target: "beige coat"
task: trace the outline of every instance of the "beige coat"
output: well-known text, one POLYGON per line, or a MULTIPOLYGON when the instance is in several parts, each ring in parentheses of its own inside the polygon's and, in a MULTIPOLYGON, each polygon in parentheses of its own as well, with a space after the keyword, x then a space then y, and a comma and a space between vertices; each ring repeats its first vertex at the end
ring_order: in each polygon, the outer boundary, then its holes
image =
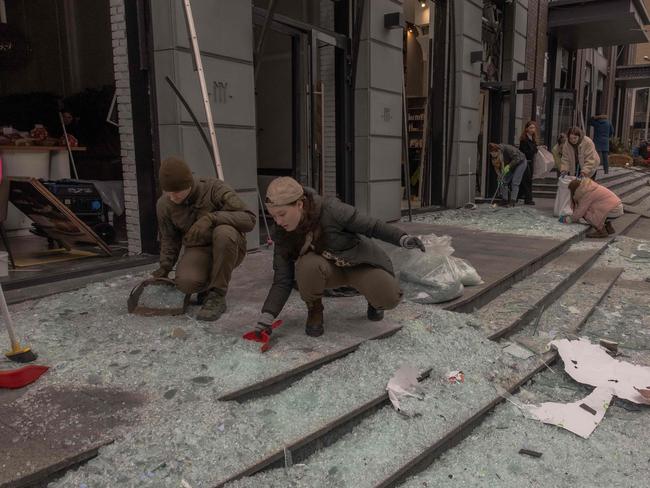
MULTIPOLYGON (((595 148, 593 141, 588 137, 583 135, 578 141, 578 162, 580 166, 582 174, 588 177, 592 177, 600 164, 600 158, 595 148)), ((576 167, 575 151, 573 146, 569 143, 567 138, 567 142, 563 146, 562 150, 560 171, 575 175, 576 167)))

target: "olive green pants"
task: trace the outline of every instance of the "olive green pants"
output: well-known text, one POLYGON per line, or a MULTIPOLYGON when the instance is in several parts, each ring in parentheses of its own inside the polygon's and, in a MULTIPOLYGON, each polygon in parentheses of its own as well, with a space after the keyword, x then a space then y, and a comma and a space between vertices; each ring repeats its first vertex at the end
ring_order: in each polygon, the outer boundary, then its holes
POLYGON ((184 253, 176 266, 176 284, 178 289, 183 292, 189 294, 212 289, 216 289, 226 293, 234 269, 241 264, 246 254, 246 238, 232 226, 226 225, 219 225, 213 230, 211 246, 201 246, 185 248, 184 253))
POLYGON ((334 263, 315 253, 311 252, 300 257, 295 264, 297 284, 302 298, 308 305, 322 299, 325 288, 334 288, 347 285, 353 287, 363 295, 374 308, 381 310, 389 310, 394 308, 399 304, 402 295, 397 279, 385 270, 365 264, 349 267, 337 267, 334 263))

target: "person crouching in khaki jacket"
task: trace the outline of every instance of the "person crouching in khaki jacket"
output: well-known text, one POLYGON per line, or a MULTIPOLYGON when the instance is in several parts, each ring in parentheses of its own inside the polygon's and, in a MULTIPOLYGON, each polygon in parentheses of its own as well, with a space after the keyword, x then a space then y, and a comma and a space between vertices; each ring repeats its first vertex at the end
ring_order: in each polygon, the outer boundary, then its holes
POLYGON ((206 321, 218 320, 226 309, 226 294, 233 270, 242 262, 246 254, 246 239, 244 234, 254 229, 256 221, 255 215, 249 211, 234 190, 218 179, 195 179, 185 161, 171 156, 161 163, 159 178, 163 194, 157 202, 157 214, 161 248, 160 255, 160 267, 152 273, 154 277, 167 277, 177 261, 182 247, 184 252, 176 267, 175 283, 178 289, 186 294, 199 293, 199 302, 203 305, 195 318, 206 321))
POLYGON ((586 177, 595 179, 596 172, 600 163, 600 158, 591 139, 585 135, 579 127, 573 127, 567 131, 567 140, 562 149, 560 173, 586 177))
POLYGON ((375 322, 383 319, 384 311, 397 307, 402 295, 390 258, 373 239, 374 238, 408 249, 419 249, 424 252, 425 246, 418 237, 408 235, 397 227, 360 213, 353 207, 334 198, 323 198, 312 189, 304 187, 291 177, 281 177, 272 181, 266 192, 266 205, 276 223, 275 242, 273 261, 274 274, 273 283, 265 301, 256 328, 259 332, 265 331, 270 333, 272 324, 283 308, 290 295, 295 278, 301 297, 307 306, 306 335, 317 337, 324 333, 324 319, 322 299, 325 289, 349 285, 358 290, 368 301, 367 318, 375 322))

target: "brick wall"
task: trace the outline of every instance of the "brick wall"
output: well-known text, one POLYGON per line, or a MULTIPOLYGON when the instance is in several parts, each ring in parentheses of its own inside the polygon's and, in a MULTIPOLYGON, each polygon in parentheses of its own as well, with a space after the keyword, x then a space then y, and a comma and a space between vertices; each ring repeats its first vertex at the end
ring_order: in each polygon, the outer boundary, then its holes
POLYGON ((119 121, 119 126, 125 205, 126 222, 129 254, 141 254, 141 240, 134 143, 129 70, 128 66, 126 28, 124 9, 124 0, 110 0, 110 8, 114 70, 117 98, 117 106, 119 121))

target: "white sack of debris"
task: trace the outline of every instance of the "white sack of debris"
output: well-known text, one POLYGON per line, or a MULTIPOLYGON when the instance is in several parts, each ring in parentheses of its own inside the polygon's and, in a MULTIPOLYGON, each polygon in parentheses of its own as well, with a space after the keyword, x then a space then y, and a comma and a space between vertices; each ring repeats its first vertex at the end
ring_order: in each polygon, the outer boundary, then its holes
POLYGON ((420 237, 426 248, 426 253, 412 253, 410 259, 402 266, 399 275, 406 298, 417 303, 432 304, 446 302, 462 296, 465 286, 472 286, 484 283, 477 271, 466 261, 452 256, 454 250, 451 244, 451 236, 437 236, 432 234, 420 237))

